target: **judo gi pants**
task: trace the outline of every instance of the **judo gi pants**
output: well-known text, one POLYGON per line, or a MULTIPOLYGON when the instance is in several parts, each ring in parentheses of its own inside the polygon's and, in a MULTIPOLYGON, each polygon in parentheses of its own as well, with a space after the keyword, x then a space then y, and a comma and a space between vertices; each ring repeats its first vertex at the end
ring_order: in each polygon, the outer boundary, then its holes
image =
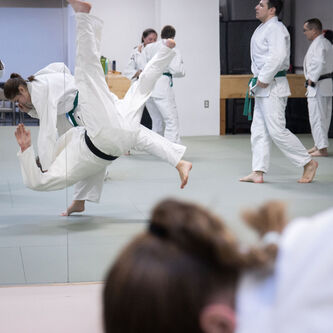
POLYGON ((255 97, 255 103, 253 121, 251 127, 252 164, 252 170, 257 171, 268 172, 270 159, 271 142, 273 141, 285 156, 297 167, 302 167, 311 161, 311 157, 298 138, 286 128, 285 109, 287 102, 287 97, 279 97, 271 93, 270 97, 255 97))
POLYGON ((320 96, 317 92, 317 96, 307 98, 309 114, 309 118, 310 122, 312 135, 314 140, 314 145, 319 149, 327 148, 329 146, 328 135, 329 127, 331 122, 332 110, 332 96, 320 96))

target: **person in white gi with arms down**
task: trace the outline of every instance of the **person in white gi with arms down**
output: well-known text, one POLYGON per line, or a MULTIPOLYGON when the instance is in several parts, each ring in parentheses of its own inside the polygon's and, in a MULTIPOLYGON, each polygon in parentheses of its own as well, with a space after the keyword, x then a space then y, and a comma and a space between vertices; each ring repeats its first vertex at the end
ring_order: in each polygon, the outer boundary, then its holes
MULTIPOLYGON (((251 39, 251 69, 254 76, 249 84, 249 88, 255 99, 254 115, 251 130, 252 162, 252 173, 245 177, 239 180, 245 182, 263 183, 263 174, 268 172, 270 159, 271 141, 273 141, 282 152, 294 165, 304 168, 303 176, 299 179, 299 183, 308 183, 312 181, 315 175, 318 163, 313 160, 302 144, 299 139, 286 128, 285 109, 290 91, 286 76, 286 72, 289 68, 290 46, 290 37, 286 28, 282 23, 278 21, 278 16, 281 11, 283 4, 282 0, 261 0, 255 8, 256 12, 256 18, 262 22, 255 31, 251 39)), ((243 114, 248 114, 251 112, 245 108, 243 114)))
MULTIPOLYGON (((176 54, 167 69, 159 79, 156 84, 151 96, 146 105, 152 120, 152 130, 170 140, 171 142, 180 143, 180 131, 179 120, 173 87, 173 78, 185 77, 185 73, 183 60, 179 50, 175 49, 176 54)), ((143 49, 143 55, 146 63, 149 62, 156 53, 163 45, 163 41, 149 44, 143 49)), ((168 25, 162 28, 161 35, 162 40, 170 38, 172 39, 176 36, 176 31, 174 27, 168 25)))
MULTIPOLYGON (((21 148, 18 154, 25 185, 34 190, 47 191, 65 188, 100 172, 117 157, 127 152, 131 147, 151 153, 165 160, 177 168, 181 181, 181 189, 186 185, 192 164, 181 159, 185 151, 185 147, 171 142, 144 127, 139 125, 141 114, 142 106, 149 97, 156 81, 166 68, 174 56, 173 48, 176 44, 171 40, 165 41, 165 45, 145 68, 136 84, 132 86, 123 100, 119 100, 116 96, 109 91, 100 62, 99 44, 103 22, 99 19, 89 14, 91 7, 89 3, 76 0, 69 1, 76 13, 77 31, 75 81, 81 98, 80 113, 84 126, 73 127, 58 139, 53 154, 53 159, 48 169, 43 172, 36 166, 34 150, 31 145, 31 137, 30 132, 26 130, 23 124, 19 125, 15 133, 18 143, 21 148)), ((12 100, 21 103, 25 96, 20 93, 12 100)))
POLYGON ((303 30, 306 37, 311 43, 306 54, 303 65, 306 82, 307 92, 306 94, 308 103, 309 117, 312 135, 314 140, 314 147, 308 151, 313 156, 328 156, 327 148, 329 144, 328 139, 328 133, 332 115, 333 77, 333 45, 323 34, 321 21, 316 18, 305 21, 303 30))

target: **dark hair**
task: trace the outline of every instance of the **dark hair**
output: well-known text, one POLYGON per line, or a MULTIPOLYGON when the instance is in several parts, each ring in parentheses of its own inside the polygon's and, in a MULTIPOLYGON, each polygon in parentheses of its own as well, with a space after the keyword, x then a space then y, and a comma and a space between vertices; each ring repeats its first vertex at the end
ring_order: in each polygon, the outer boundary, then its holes
POLYGON ((327 39, 333 44, 333 31, 328 29, 329 30, 325 30, 324 33, 324 37, 327 39))
POLYGON ((141 42, 143 43, 144 42, 144 38, 145 38, 149 35, 153 33, 154 34, 158 35, 156 31, 154 29, 150 28, 149 28, 145 30, 144 30, 142 34, 141 42))
POLYGON ((199 322, 199 315, 204 306, 209 305, 216 293, 223 292, 233 307, 235 289, 241 271, 245 268, 262 266, 272 261, 276 254, 276 246, 268 248, 252 249, 245 252, 240 250, 239 244, 220 219, 211 214, 205 209, 193 204, 170 200, 164 200, 154 209, 148 230, 135 238, 122 252, 113 265, 107 275, 103 295, 105 333, 182 333, 186 332, 197 333, 202 333, 199 322))
POLYGON ((26 82, 28 81, 31 82, 35 80, 34 76, 30 76, 27 81, 22 78, 19 74, 15 73, 12 73, 10 77, 6 82, 4 86, 4 94, 7 99, 11 100, 15 98, 20 92, 19 91, 19 87, 20 85, 27 88, 27 84, 26 82))
POLYGON ((283 1, 281 0, 269 0, 267 1, 268 7, 268 8, 272 8, 274 7, 276 11, 275 10, 275 15, 278 16, 280 15, 278 14, 280 14, 283 7, 283 1))
POLYGON ((162 39, 166 39, 171 38, 172 40, 175 36, 176 34, 176 31, 174 27, 170 25, 167 25, 163 27, 161 31, 161 37, 162 39))
POLYGON ((313 18, 311 19, 310 19, 306 21, 305 22, 310 30, 314 29, 320 32, 322 31, 322 25, 321 21, 317 18, 313 18))

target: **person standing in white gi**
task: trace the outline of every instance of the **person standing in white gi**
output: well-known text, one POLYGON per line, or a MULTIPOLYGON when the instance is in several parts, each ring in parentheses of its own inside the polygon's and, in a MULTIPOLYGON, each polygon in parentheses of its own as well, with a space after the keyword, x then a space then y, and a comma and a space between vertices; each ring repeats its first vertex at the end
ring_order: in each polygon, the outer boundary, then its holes
POLYGON ((263 174, 268 172, 270 156, 271 141, 273 141, 286 157, 295 165, 299 167, 304 167, 304 171, 303 175, 299 180, 300 183, 308 183, 312 181, 315 175, 318 163, 313 160, 297 137, 286 128, 285 109, 290 90, 286 76, 286 72, 289 68, 290 46, 290 37, 286 28, 282 23, 278 21, 278 16, 284 3, 280 0, 261 0, 255 8, 256 12, 256 17, 262 22, 253 34, 251 41, 251 69, 254 76, 250 84, 250 89, 255 98, 254 116, 251 128, 252 164, 252 173, 245 177, 239 180, 245 182, 263 183, 263 174))
MULTIPOLYGON (((171 142, 180 143, 180 135, 179 120, 173 87, 173 78, 186 76, 182 57, 178 49, 175 49, 176 54, 166 71, 157 82, 150 98, 146 104, 150 115, 152 119, 152 130, 170 140, 171 142)), ((151 60, 156 53, 163 45, 163 41, 158 42, 147 45, 143 51, 143 55, 146 63, 151 60)), ((161 35, 162 39, 174 38, 176 34, 175 28, 169 25, 162 28, 161 35)))
POLYGON ((122 74, 130 80, 137 80, 139 77, 145 65, 145 61, 143 60, 142 53, 143 49, 149 44, 157 41, 157 32, 153 29, 149 28, 145 30, 142 32, 141 43, 140 45, 135 47, 131 55, 130 60, 123 72, 122 74))
POLYGON ((306 21, 303 28, 306 38, 312 42, 308 49, 305 57, 303 66, 304 70, 304 75, 306 80, 307 92, 306 94, 308 103, 309 117, 312 135, 314 140, 314 147, 308 151, 313 156, 328 156, 327 148, 329 144, 328 139, 328 133, 331 120, 332 111, 333 81, 333 46, 329 40, 325 38, 322 29, 322 24, 319 19, 314 18, 306 21))
MULTIPOLYGON (((109 91, 99 59, 99 36, 102 30, 103 22, 97 18, 88 14, 91 9, 91 4, 77 0, 68 0, 76 13, 77 31, 77 52, 76 57, 75 80, 82 99, 81 108, 81 118, 86 127, 75 127, 67 131, 57 142, 54 152, 54 159, 47 171, 43 172, 36 166, 30 132, 25 129, 23 123, 18 126, 15 135, 21 149, 18 155, 24 182, 29 188, 42 191, 46 191, 62 189, 99 172, 113 160, 134 146, 160 157, 176 167, 181 179, 181 189, 186 185, 192 164, 181 159, 185 151, 186 147, 172 143, 153 132, 139 125, 140 111, 142 106, 149 97, 155 83, 158 78, 167 67, 174 55, 172 49, 175 45, 174 41, 168 39, 165 46, 148 65, 142 73, 137 83, 131 87, 123 100, 119 100, 116 96, 109 91)), ((20 102, 22 93, 13 98, 15 102, 20 102)))

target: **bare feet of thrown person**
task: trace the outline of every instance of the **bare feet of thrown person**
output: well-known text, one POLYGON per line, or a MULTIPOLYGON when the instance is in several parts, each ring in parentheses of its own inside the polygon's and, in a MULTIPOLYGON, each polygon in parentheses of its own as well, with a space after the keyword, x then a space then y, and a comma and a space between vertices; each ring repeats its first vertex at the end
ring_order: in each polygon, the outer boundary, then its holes
POLYGON ((263 183, 264 182, 263 177, 263 172, 261 171, 253 171, 252 173, 247 176, 240 179, 239 180, 239 181, 244 182, 261 183, 263 183))
POLYGON ((192 163, 184 160, 182 160, 177 164, 176 169, 178 170, 181 181, 181 185, 180 188, 183 189, 187 183, 188 182, 189 174, 192 168, 192 163))
POLYGON ((304 170, 302 178, 297 181, 300 183, 310 183, 314 179, 318 166, 318 162, 314 160, 309 161, 304 167, 304 170))
POLYGON ((85 200, 74 200, 70 206, 68 207, 66 211, 61 214, 61 216, 70 216, 72 213, 77 212, 83 212, 85 209, 85 200))
POLYGON ((311 153, 310 155, 314 157, 327 157, 328 155, 328 153, 327 148, 322 148, 324 149, 318 149, 311 153))
POLYGON ((73 10, 77 13, 81 12, 82 13, 89 13, 91 9, 91 4, 87 2, 78 0, 67 0, 70 5, 72 6, 73 10))

